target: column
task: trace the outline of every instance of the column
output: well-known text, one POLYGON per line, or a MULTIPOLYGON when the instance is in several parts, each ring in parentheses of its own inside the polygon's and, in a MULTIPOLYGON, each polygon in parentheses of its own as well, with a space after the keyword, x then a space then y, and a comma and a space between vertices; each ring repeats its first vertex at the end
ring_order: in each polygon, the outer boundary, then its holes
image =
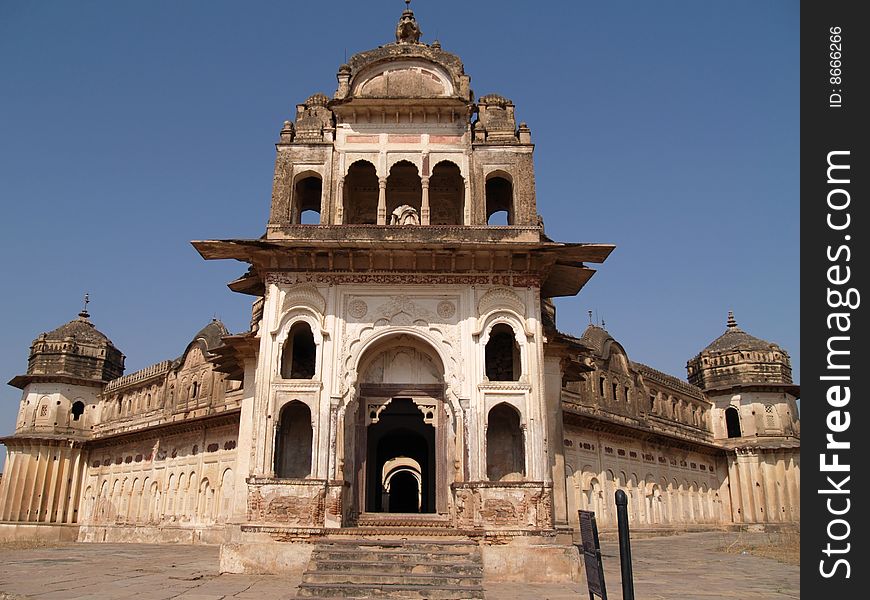
POLYGON ((429 193, 429 176, 425 176, 421 178, 422 192, 421 215, 421 225, 430 225, 430 216, 429 193))
POLYGON ((379 190, 377 214, 377 225, 386 225, 386 193, 387 179, 381 176, 378 180, 379 190))

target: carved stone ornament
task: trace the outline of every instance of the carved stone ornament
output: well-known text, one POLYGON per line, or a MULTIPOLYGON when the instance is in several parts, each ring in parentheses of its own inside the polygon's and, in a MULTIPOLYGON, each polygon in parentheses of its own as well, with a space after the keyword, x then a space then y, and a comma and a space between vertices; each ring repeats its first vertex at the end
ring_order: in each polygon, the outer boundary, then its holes
POLYGON ((365 301, 359 298, 355 298, 349 301, 348 307, 348 311, 349 315, 357 319, 361 319, 367 314, 368 310, 368 306, 365 301))
POLYGON ((394 210, 391 215, 390 225, 420 225, 420 219, 417 210, 409 205, 401 205, 394 210))
POLYGON ((437 306, 436 310, 438 315, 444 319, 448 319, 454 316, 456 312, 456 307, 454 303, 447 300, 442 300, 437 306))

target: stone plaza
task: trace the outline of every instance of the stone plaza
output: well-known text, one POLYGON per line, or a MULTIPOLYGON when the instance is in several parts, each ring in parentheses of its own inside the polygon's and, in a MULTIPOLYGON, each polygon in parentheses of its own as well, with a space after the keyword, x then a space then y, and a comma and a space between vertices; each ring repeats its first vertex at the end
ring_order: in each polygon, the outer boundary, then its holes
MULTIPOLYGON (((24 598, 109 600, 128 598, 140 600, 278 600, 295 598, 300 578, 276 575, 219 574, 217 567, 218 548, 214 546, 115 544, 63 544, 26 550, 0 546, 0 600, 19 600, 24 598)), ((762 533, 702 532, 643 538, 632 541, 636 597, 645 600, 683 599, 702 600, 781 600, 799 598, 799 567, 739 552, 729 553, 721 551, 741 536, 749 543, 766 541, 768 536, 762 533)), ((539 584, 501 583, 484 580, 485 598, 495 600, 574 600, 588 597, 583 583, 539 584)), ((617 542, 611 537, 602 541, 608 597, 614 600, 622 598, 617 542)))

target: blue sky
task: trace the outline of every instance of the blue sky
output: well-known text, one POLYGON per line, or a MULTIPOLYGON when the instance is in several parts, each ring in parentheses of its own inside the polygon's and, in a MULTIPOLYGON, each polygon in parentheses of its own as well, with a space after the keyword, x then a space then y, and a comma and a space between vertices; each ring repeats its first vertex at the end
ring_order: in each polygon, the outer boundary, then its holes
MULTIPOLYGON (((0 273, 4 285, 0 300, 0 379, 25 372, 29 344, 36 336, 75 317, 88 290, 94 323, 127 355, 127 373, 181 353, 193 334, 215 314, 234 332, 248 327, 250 298, 230 292, 224 284, 245 271, 239 262, 204 262, 188 243, 193 239, 261 236, 268 216, 276 135, 297 104, 314 92, 334 93, 336 70, 348 55, 392 41, 402 1, 304 3, 290 2, 148 1, 0 1, 0 273)), ((795 1, 637 1, 542 3, 445 0, 413 3, 426 43, 439 38, 445 50, 461 55, 477 96, 495 92, 513 99, 535 142, 538 203, 549 236, 559 241, 610 242, 618 246, 577 298, 558 300, 559 328, 579 335, 592 309, 633 359, 685 378, 685 362, 724 330, 729 308, 746 331, 780 344, 791 353, 796 379, 799 366, 799 3, 795 1)), ((0 391, 0 433, 13 432, 20 391, 4 385, 0 391)))

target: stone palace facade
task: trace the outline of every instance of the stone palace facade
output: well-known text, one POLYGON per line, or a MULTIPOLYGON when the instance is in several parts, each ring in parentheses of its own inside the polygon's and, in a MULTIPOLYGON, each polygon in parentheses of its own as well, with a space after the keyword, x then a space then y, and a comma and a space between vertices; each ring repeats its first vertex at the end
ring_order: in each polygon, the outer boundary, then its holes
POLYGON ((420 39, 420 29, 409 8, 398 23, 395 42, 353 56, 339 68, 335 95, 312 94, 279 133, 270 218, 262 238, 193 242, 204 259, 239 259, 251 267, 228 287, 253 298, 250 330, 232 335, 218 320, 207 324, 177 357, 124 376, 124 356, 82 311, 76 319, 33 340, 26 372, 9 383, 23 390, 15 433, 3 438, 8 457, 0 488, 0 539, 220 543, 223 571, 271 572, 303 569, 315 540, 345 537, 420 537, 470 540, 480 546, 486 572, 503 578, 574 578, 578 509, 594 510, 601 529, 615 527, 614 490, 625 489, 634 528, 676 528, 793 523, 799 520, 799 421, 788 353, 741 330, 731 316, 724 333, 688 362, 688 383, 630 359, 622 345, 596 324, 577 337, 558 331, 553 298, 576 295, 612 250, 612 245, 556 242, 546 237, 536 203, 531 129, 515 120, 513 102, 495 93, 475 98, 459 57, 420 39))

